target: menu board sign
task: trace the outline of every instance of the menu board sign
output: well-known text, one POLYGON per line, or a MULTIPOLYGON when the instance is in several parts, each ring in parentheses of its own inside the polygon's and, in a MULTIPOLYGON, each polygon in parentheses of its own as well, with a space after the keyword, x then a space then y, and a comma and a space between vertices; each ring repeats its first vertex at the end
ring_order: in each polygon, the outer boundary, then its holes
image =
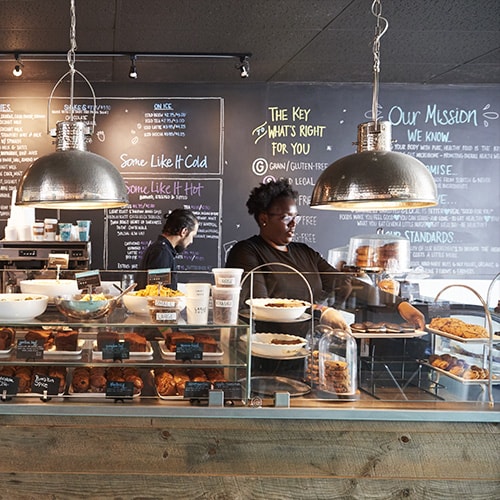
MULTIPOLYGON (((172 209, 184 207, 194 211, 201 224, 193 244, 178 256, 178 270, 206 271, 224 264, 226 256, 233 244, 259 231, 245 204, 252 188, 271 179, 288 178, 298 193, 297 203, 301 217, 293 240, 308 244, 327 257, 329 249, 347 245, 351 236, 374 234, 380 226, 387 232, 410 240, 411 266, 436 279, 492 279, 500 270, 500 243, 498 233, 500 218, 500 92, 497 86, 381 85, 378 118, 392 123, 393 150, 413 156, 424 163, 435 179, 438 190, 438 206, 424 209, 370 212, 313 210, 309 205, 314 184, 325 169, 336 160, 355 152, 354 142, 358 124, 371 120, 371 85, 277 84, 231 85, 162 86, 160 97, 157 86, 134 87, 134 95, 130 97, 130 86, 112 87, 98 84, 96 109, 85 99, 75 99, 75 119, 89 121, 96 112, 96 126, 90 150, 109 159, 123 175, 131 204, 125 207, 101 211, 89 211, 83 217, 92 220, 92 267, 130 271, 137 269, 144 249, 161 233, 165 215, 172 209)), ((25 169, 40 156, 55 151, 47 132, 47 95, 39 95, 40 88, 23 87, 24 97, 19 95, 19 87, 5 85, 5 97, 0 97, 0 220, 4 225, 11 213, 11 194, 25 169)), ((49 124, 68 117, 67 99, 53 98, 49 124)), ((56 214, 37 208, 37 218, 56 214)), ((84 215, 79 212, 69 213, 74 221, 84 215)))

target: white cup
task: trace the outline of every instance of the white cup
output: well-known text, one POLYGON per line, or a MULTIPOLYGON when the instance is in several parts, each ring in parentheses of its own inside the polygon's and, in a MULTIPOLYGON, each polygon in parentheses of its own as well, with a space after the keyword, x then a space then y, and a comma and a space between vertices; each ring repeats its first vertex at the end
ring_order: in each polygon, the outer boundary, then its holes
POLYGON ((32 239, 32 230, 31 225, 23 225, 18 227, 18 239, 21 241, 31 241, 32 239))
POLYGON ((190 324, 206 325, 208 322, 209 297, 200 297, 186 296, 186 305, 187 323, 190 324))
POLYGON ((18 238, 18 232, 16 227, 14 226, 6 226, 5 229, 5 240, 8 241, 16 241, 18 238))
POLYGON ((185 283, 185 293, 187 297, 191 297, 195 298, 200 297, 209 298, 210 293, 211 285, 210 283, 185 283))

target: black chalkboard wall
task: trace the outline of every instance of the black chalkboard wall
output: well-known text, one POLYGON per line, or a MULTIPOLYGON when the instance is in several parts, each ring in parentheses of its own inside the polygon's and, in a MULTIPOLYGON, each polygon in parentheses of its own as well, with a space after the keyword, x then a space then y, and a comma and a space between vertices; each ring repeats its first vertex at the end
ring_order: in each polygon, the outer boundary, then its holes
MULTIPOLYGON (((164 212, 182 205, 195 210, 201 221, 199 236, 178 263, 183 270, 207 270, 224 264, 226 253, 234 242, 256 233, 256 224, 246 211, 245 203, 251 188, 269 178, 289 177, 300 194, 299 210, 303 216, 295 239, 309 244, 326 256, 329 248, 347 245, 351 236, 375 233, 378 227, 411 240, 411 267, 422 266, 433 278, 490 279, 500 270, 500 118, 500 88, 496 86, 452 86, 383 85, 380 94, 380 119, 392 121, 394 149, 418 157, 434 175, 439 191, 439 206, 427 209, 370 213, 316 211, 308 207, 315 180, 331 162, 353 152, 358 124, 370 119, 371 85, 315 84, 255 84, 245 81, 233 85, 139 85, 135 82, 124 85, 94 85, 97 97, 97 127, 89 149, 111 160, 124 176, 130 193, 130 205, 122 210, 70 212, 37 209, 36 217, 57 216, 62 222, 85 218, 92 219, 93 268, 131 270, 136 267, 142 251, 159 233, 164 212)), ((37 157, 55 150, 46 132, 47 97, 52 87, 26 85, 2 86, 0 101, 0 220, 4 226, 9 215, 11 192, 25 168, 37 157)), ((67 98, 63 95, 52 102, 50 126, 67 115, 67 98)), ((91 117, 92 100, 77 97, 77 116, 87 120, 91 117)))

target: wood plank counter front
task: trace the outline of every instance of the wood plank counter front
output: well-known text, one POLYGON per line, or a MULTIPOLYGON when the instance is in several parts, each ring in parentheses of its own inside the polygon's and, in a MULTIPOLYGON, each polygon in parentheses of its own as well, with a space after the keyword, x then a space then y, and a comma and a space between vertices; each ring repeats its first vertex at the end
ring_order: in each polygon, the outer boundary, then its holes
POLYGON ((486 422, 440 422, 257 418, 207 418, 23 415, 1 415, 0 499, 170 499, 439 499, 500 499, 500 447, 498 424, 486 422))

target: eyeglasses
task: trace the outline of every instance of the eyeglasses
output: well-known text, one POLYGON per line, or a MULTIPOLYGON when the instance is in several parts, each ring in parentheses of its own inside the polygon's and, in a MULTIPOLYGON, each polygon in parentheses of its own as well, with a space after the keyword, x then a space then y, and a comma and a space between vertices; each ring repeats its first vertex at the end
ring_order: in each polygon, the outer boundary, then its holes
POLYGON ((289 225, 293 220, 296 224, 300 222, 301 218, 301 216, 297 214, 293 215, 285 214, 272 213, 268 213, 268 215, 273 216, 279 216, 281 221, 288 225, 289 225))

